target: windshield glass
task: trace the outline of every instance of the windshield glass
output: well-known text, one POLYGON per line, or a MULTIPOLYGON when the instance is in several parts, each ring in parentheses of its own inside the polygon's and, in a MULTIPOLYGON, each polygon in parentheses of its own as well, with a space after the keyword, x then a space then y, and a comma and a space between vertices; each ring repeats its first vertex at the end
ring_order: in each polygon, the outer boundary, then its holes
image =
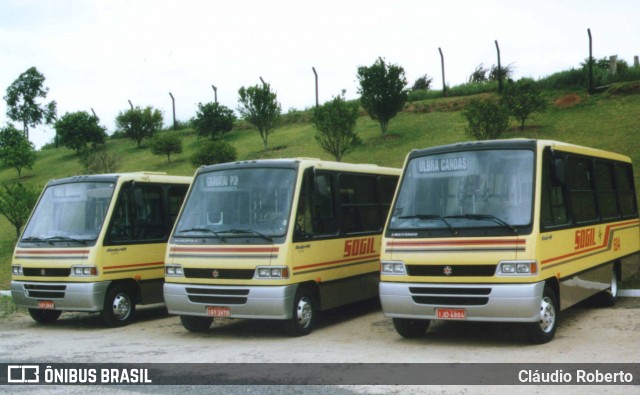
POLYGON ((22 241, 74 241, 85 241, 96 240, 101 229, 115 187, 115 183, 95 182, 87 182, 85 183, 72 183, 56 185, 47 187, 24 231, 22 241))
POLYGON ((528 225, 531 221, 534 155, 532 150, 486 150, 449 153, 415 158, 408 163, 406 173, 399 190, 389 228, 393 230, 415 230, 500 227, 515 231, 515 227, 528 225))
POLYGON ((264 168, 246 168, 202 173, 197 176, 180 218, 176 226, 175 237, 188 237, 196 235, 200 237, 218 238, 222 240, 237 235, 270 241, 272 236, 283 236, 286 232, 291 206, 296 173, 294 169, 264 168))

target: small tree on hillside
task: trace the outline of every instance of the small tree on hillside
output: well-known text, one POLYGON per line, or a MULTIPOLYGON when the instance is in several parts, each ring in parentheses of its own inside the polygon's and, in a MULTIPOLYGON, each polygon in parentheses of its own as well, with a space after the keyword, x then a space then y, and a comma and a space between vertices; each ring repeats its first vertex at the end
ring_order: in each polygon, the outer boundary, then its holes
POLYGON ((38 99, 45 99, 48 93, 49 89, 44 86, 45 77, 35 67, 31 67, 19 76, 7 89, 4 99, 7 104, 7 114, 8 118, 14 121, 22 123, 25 137, 29 140, 29 128, 42 123, 49 124, 54 123, 56 116, 56 102, 52 101, 48 103, 38 103, 38 99))
POLYGON ((399 111, 401 111, 408 97, 408 93, 405 89, 407 82, 404 72, 404 69, 400 66, 392 64, 387 65, 383 58, 379 58, 371 67, 362 66, 358 68, 357 76, 360 84, 358 92, 361 96, 361 102, 363 107, 368 113, 371 119, 378 121, 383 135, 385 135, 387 131, 389 121, 396 116, 399 111))
POLYGON ((38 198, 38 193, 19 182, 3 184, 0 190, 0 214, 6 217, 9 222, 14 226, 17 239, 20 235, 21 229, 25 224, 38 198))
POLYGON ((252 86, 247 88, 243 87, 239 88, 239 101, 240 105, 238 108, 242 118, 257 128, 263 141, 264 149, 268 150, 268 137, 271 132, 279 123, 281 112, 281 106, 278 102, 276 93, 272 92, 268 83, 263 83, 265 84, 252 86))
POLYGON ((108 151, 107 150, 105 144, 91 149, 81 152, 79 160, 83 167, 85 174, 95 174, 116 173, 118 170, 120 162, 116 154, 108 151))
POLYGON ((315 108, 311 122, 317 131, 315 138, 320 144, 323 149, 334 157, 336 161, 340 161, 344 155, 352 149, 356 145, 360 143, 360 139, 355 131, 356 122, 358 117, 358 105, 355 103, 349 103, 344 100, 344 90, 342 96, 337 96, 333 100, 315 108))
POLYGON ((5 167, 12 167, 17 170, 19 179, 21 176, 21 172, 23 168, 31 169, 35 163, 36 157, 35 149, 33 145, 22 132, 18 130, 12 125, 8 125, 4 128, 0 129, 0 159, 5 167))
POLYGON ((199 136, 208 136, 214 139, 233 129, 234 123, 236 118, 232 110, 223 105, 219 105, 218 103, 211 102, 205 104, 199 103, 196 115, 192 122, 199 136))
POLYGON ((509 111, 511 115, 515 117, 520 123, 520 130, 523 131, 525 122, 534 112, 544 112, 546 109, 546 103, 542 95, 542 91, 536 82, 531 79, 524 78, 514 82, 509 82, 506 86, 501 99, 502 102, 509 111))
POLYGON ((481 100, 475 99, 468 103, 462 112, 463 116, 467 119, 468 125, 465 129, 467 135, 478 140, 497 139, 508 128, 509 122, 509 115, 507 110, 501 103, 488 99, 481 100))
POLYGON ((121 113, 116 117, 116 124, 118 128, 122 130, 125 136, 134 140, 137 144, 138 148, 141 148, 141 143, 144 138, 151 138, 158 131, 162 128, 163 122, 162 112, 150 106, 148 106, 142 110, 139 106, 121 113))
POLYGON ((98 124, 98 118, 84 111, 67 113, 54 124, 59 141, 63 145, 70 149, 74 149, 78 155, 86 148, 87 144, 91 144, 94 148, 105 143, 106 137, 106 129, 98 124))
POLYGON ((171 153, 182 153, 182 139, 178 134, 174 133, 162 133, 154 136, 151 142, 151 150, 153 154, 158 155, 166 155, 169 163, 171 163, 171 153))
POLYGON ((233 146, 220 139, 208 140, 201 144, 191 158, 191 163, 196 167, 213 164, 231 162, 236 160, 237 156, 237 151, 233 146))
POLYGON ((416 79, 411 89, 412 91, 421 90, 429 90, 432 82, 433 80, 434 79, 427 74, 426 74, 416 79))

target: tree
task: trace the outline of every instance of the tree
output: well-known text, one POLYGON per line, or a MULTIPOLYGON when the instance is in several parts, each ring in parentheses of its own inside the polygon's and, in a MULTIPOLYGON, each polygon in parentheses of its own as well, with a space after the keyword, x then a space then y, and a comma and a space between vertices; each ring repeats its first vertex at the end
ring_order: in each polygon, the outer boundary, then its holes
POLYGON ((219 139, 213 141, 209 140, 200 145, 191 158, 191 163, 196 167, 213 164, 231 162, 236 160, 237 156, 237 151, 233 146, 219 139))
POLYGON ((29 140, 29 128, 42 123, 51 124, 56 119, 56 102, 52 101, 48 103, 38 103, 39 98, 45 99, 48 93, 49 89, 43 86, 45 78, 35 67, 31 67, 20 75, 7 89, 4 99, 7 104, 7 114, 8 118, 16 122, 22 123, 25 137, 29 140))
POLYGON ((360 143, 360 139, 355 131, 356 122, 358 117, 358 105, 355 103, 349 103, 344 100, 344 90, 343 95, 335 97, 333 100, 315 108, 311 122, 317 131, 315 138, 320 144, 325 151, 334 156, 336 161, 340 161, 344 155, 352 149, 356 145, 360 143))
POLYGON ((160 111, 148 105, 144 110, 138 107, 120 113, 116 118, 116 124, 123 132, 125 136, 134 140, 137 144, 138 148, 141 148, 141 142, 146 137, 150 138, 153 137, 154 133, 161 129, 163 124, 163 117, 160 111))
POLYGON ((74 149, 78 155, 85 149, 87 144, 91 144, 94 148, 105 143, 106 137, 106 129, 98 124, 98 118, 84 111, 67 113, 54 124, 59 142, 70 149, 74 149))
POLYGON ((240 105, 238 109, 243 119, 257 128, 263 141, 264 149, 268 150, 268 137, 271 132, 279 123, 281 111, 281 106, 278 102, 276 93, 272 92, 268 83, 264 83, 261 85, 257 85, 246 88, 242 86, 239 90, 239 101, 240 105))
POLYGON ((483 64, 482 63, 478 65, 474 71, 470 76, 468 82, 471 83, 480 83, 485 82, 488 80, 487 75, 488 72, 489 74, 489 70, 485 68, 483 64))
POLYGON ((85 174, 93 174, 116 173, 118 170, 120 161, 115 153, 107 152, 105 144, 91 149, 83 151, 80 155, 79 161, 83 166, 85 174))
POLYGON ((430 85, 434 79, 431 77, 427 75, 429 74, 425 74, 417 79, 414 83, 413 87, 411 89, 412 91, 421 90, 428 90, 430 89, 430 85))
POLYGON ((542 92, 539 86, 533 79, 523 78, 515 82, 509 82, 506 86, 501 100, 509 111, 511 115, 515 117, 520 123, 520 130, 523 131, 525 122, 534 112, 544 112, 546 109, 546 102, 542 96, 542 92))
POLYGON ((474 99, 468 103, 462 112, 463 116, 467 119, 468 125, 465 129, 467 135, 478 140, 496 139, 508 128, 509 122, 509 114, 506 108, 499 102, 489 99, 474 99))
POLYGON ((358 92, 361 96, 361 102, 363 107, 368 113, 371 119, 378 121, 381 127, 382 133, 384 136, 387 131, 389 121, 396 116, 399 111, 401 111, 408 97, 408 92, 404 89, 407 84, 403 67, 391 64, 387 65, 383 58, 379 58, 371 67, 362 66, 358 68, 357 76, 360 84, 358 92))
POLYGON ((174 133, 161 133, 153 137, 151 144, 151 149, 153 154, 158 155, 167 155, 168 163, 172 162, 171 161, 170 157, 172 153, 182 153, 182 139, 178 134, 174 133))
POLYGON ((21 172, 23 168, 31 169, 35 163, 36 157, 34 146, 21 131, 17 130, 13 125, 8 125, 4 128, 0 129, 0 159, 5 167, 12 167, 17 170, 19 179, 21 176, 21 172))
POLYGON ((219 105, 218 103, 211 102, 205 104, 199 103, 196 115, 192 122, 199 136, 209 136, 213 139, 223 134, 232 130, 235 120, 235 116, 232 110, 223 105, 219 105))
POLYGON ((23 184, 19 182, 3 184, 0 190, 0 214, 4 215, 11 224, 15 227, 16 237, 20 236, 21 229, 27 221, 32 210, 38 198, 38 193, 27 187, 23 184))

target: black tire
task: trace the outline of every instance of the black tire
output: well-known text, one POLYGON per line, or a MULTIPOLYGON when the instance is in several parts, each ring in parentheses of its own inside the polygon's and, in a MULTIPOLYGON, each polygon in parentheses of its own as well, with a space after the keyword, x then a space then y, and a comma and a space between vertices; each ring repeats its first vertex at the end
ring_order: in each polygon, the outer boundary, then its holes
POLYGON ((316 318, 318 310, 315 296, 309 289, 302 287, 296 291, 293 307, 292 317, 284 322, 284 329, 287 334, 294 337, 306 335, 310 333, 315 325, 316 318))
POLYGON ((539 321, 527 324, 527 334, 531 343, 536 344, 543 344, 552 340, 556 331, 559 311, 557 295, 552 288, 545 286, 541 300, 539 321))
POLYGON ((62 312, 63 311, 57 310, 52 310, 32 309, 28 309, 30 315, 33 319, 39 323, 44 324, 48 324, 53 322, 58 319, 62 312))
POLYGON ((113 327, 118 327, 125 326, 131 323, 135 312, 135 294, 130 287, 125 286, 121 284, 116 284, 111 286, 107 292, 104 303, 104 307, 101 316, 103 322, 106 326, 113 327))
POLYGON ((396 330, 402 337, 407 338, 416 338, 424 335, 428 328, 430 324, 430 320, 414 319, 397 318, 393 318, 393 325, 396 330))
POLYGON ((191 332, 202 332, 208 330, 213 322, 214 318, 212 317, 191 316, 181 315, 180 320, 184 328, 191 332))

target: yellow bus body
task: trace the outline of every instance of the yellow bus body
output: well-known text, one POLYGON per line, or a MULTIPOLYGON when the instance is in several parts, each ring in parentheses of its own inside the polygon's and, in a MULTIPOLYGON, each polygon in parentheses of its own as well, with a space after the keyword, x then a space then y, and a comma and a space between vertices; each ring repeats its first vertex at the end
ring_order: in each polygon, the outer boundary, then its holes
POLYGON ((381 233, 400 170, 368 165, 357 165, 297 158, 244 162, 209 166, 198 170, 167 250, 164 292, 169 312, 180 315, 183 326, 192 331, 208 329, 214 317, 273 319, 285 320, 288 334, 305 335, 312 329, 316 311, 377 296, 379 280, 379 260, 381 233), (372 186, 370 200, 362 204, 355 197, 360 191, 353 181, 372 186), (303 207, 314 200, 316 209, 325 211, 326 218, 303 207), (266 218, 278 217, 276 226, 271 226, 266 218), (357 218, 345 218, 352 211, 357 218), (327 199, 320 208, 320 198, 327 199), (328 193, 322 195, 319 188, 328 193))
POLYGON ((617 295, 618 281, 640 272, 640 227, 630 158, 618 154, 553 141, 516 139, 450 145, 412 152, 408 156, 383 239, 380 294, 384 315, 394 318, 394 325, 400 334, 407 337, 419 336, 427 329, 429 320, 454 320, 523 322, 534 344, 550 341, 555 332, 557 313, 597 293, 606 293, 612 302, 617 295), (486 174, 490 166, 476 158, 494 152, 507 157, 514 149, 532 159, 531 172, 524 174, 513 173, 516 162, 498 163, 486 174), (429 204, 430 215, 408 212, 408 207, 419 207, 419 198, 405 192, 428 180, 431 189, 442 188, 439 204, 429 204), (479 183, 483 178, 485 185, 475 186, 473 204, 461 203, 467 198, 464 190, 469 183, 479 183), (582 171, 589 172, 594 190, 589 190, 578 186, 582 171), (597 186, 604 183, 608 171, 622 191, 597 186), (517 206, 516 196, 526 190, 530 191, 530 203, 517 206), (477 210, 452 214, 445 201, 449 198, 458 211, 477 210), (464 164, 446 174, 443 168, 454 162, 464 164), (416 167, 416 161, 421 161, 421 169, 408 176, 408 166, 416 167), (455 179, 457 189, 452 197, 452 187, 442 187, 444 181, 451 185, 455 179), (521 225, 512 225, 500 216, 510 216, 521 225), (489 215, 478 210, 492 206, 489 215), (518 212, 527 212, 526 217, 518 218, 518 212), (502 196, 496 191, 507 191, 502 196))
POLYGON ((12 264, 11 296, 17 305, 28 308, 33 318, 42 323, 54 322, 62 311, 101 311, 106 324, 113 327, 130 323, 136 304, 162 303, 162 282, 164 278, 164 259, 167 241, 173 221, 177 215, 192 177, 168 176, 162 173, 139 172, 71 177, 52 181, 47 184, 15 249, 12 264), (134 190, 144 192, 138 193, 144 204, 134 214, 124 201, 134 202, 134 190), (77 201, 78 207, 66 208, 62 204, 71 204, 77 201), (133 215, 147 221, 134 223, 133 215), (94 202, 87 198, 92 194, 99 198, 94 202), (76 221, 67 218, 78 215, 82 218, 76 221), (151 222, 155 214, 160 222, 151 222), (116 224, 116 219, 126 221, 121 224, 116 224), (91 193, 103 189, 110 192, 91 193), (70 237, 73 228, 76 236, 70 237), (56 222, 67 225, 57 226, 56 222), (38 228, 39 223, 47 223, 38 228))

